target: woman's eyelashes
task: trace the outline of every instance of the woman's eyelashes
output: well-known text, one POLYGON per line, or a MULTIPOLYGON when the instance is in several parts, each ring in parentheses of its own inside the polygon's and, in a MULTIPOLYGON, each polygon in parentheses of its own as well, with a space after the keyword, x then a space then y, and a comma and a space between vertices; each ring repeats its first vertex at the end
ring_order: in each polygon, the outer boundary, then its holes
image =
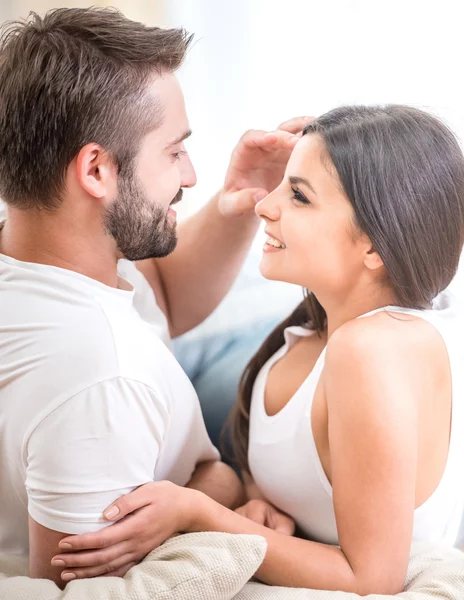
POLYGON ((293 187, 291 187, 291 189, 293 193, 293 198, 299 203, 308 205, 311 203, 310 202, 306 196, 297 188, 293 187))

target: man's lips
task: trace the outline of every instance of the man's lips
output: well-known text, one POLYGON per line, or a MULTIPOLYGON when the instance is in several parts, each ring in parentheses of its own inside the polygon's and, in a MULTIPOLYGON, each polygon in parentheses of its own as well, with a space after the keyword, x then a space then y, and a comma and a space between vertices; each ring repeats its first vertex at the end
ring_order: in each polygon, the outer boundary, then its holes
POLYGON ((180 202, 183 198, 183 191, 181 188, 169 205, 172 206, 180 202))

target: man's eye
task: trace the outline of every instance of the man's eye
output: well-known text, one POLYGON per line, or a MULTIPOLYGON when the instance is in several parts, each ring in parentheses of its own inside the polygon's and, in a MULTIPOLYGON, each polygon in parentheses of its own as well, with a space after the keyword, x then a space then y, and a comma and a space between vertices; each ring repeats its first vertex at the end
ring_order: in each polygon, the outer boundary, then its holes
POLYGON ((177 160, 182 156, 186 154, 186 151, 180 151, 172 154, 173 158, 177 160))

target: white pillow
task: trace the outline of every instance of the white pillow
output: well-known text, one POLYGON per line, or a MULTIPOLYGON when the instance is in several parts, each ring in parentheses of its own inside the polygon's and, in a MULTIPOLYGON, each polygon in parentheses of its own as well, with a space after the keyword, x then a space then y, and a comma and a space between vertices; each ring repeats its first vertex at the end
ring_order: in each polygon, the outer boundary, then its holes
MULTIPOLYGON (((261 564, 266 550, 266 541, 258 536, 234 535, 219 533, 199 533, 176 537, 151 553, 142 563, 131 570, 124 579, 110 578, 101 578, 73 581, 68 584, 65 592, 61 592, 51 581, 35 580, 19 576, 0 580, 0 600, 233 600, 320 600, 362 600, 358 594, 317 590, 273 587, 258 583, 246 583, 261 564)), ((368 600, 464 600, 464 554, 456 549, 429 544, 415 544, 412 548, 408 570, 405 591, 397 596, 372 594, 368 600)), ((26 573, 27 567, 24 562, 14 558, 0 557, 0 571, 11 574, 26 573)))
POLYGON ((144 561, 129 571, 124 578, 104 577, 71 581, 62 592, 52 581, 31 579, 23 575, 28 571, 25 562, 13 557, 0 556, 0 600, 92 600, 230 600, 252 576, 260 565, 266 552, 266 540, 260 536, 213 533, 194 533, 173 538, 149 554, 144 561))
POLYGON ((396 595, 386 595, 374 594, 362 597, 357 594, 334 591, 271 587, 258 583, 247 583, 234 600, 363 600, 363 598, 370 600, 464 600, 464 553, 456 549, 428 543, 416 543, 412 546, 404 592, 396 595))

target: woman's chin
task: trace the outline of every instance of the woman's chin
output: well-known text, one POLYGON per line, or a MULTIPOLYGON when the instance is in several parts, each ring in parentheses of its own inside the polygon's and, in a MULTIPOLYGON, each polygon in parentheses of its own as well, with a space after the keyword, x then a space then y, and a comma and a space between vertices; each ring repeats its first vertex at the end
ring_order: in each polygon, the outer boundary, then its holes
POLYGON ((259 268, 261 275, 265 278, 271 280, 281 281, 285 281, 285 278, 282 278, 283 273, 280 273, 281 269, 278 269, 274 266, 270 265, 265 256, 263 256, 259 268))
POLYGON ((280 265, 278 266, 269 261, 266 256, 263 256, 259 268, 261 275, 265 278, 269 280, 277 281, 300 287, 306 287, 305 278, 295 277, 295 273, 290 273, 280 265))

